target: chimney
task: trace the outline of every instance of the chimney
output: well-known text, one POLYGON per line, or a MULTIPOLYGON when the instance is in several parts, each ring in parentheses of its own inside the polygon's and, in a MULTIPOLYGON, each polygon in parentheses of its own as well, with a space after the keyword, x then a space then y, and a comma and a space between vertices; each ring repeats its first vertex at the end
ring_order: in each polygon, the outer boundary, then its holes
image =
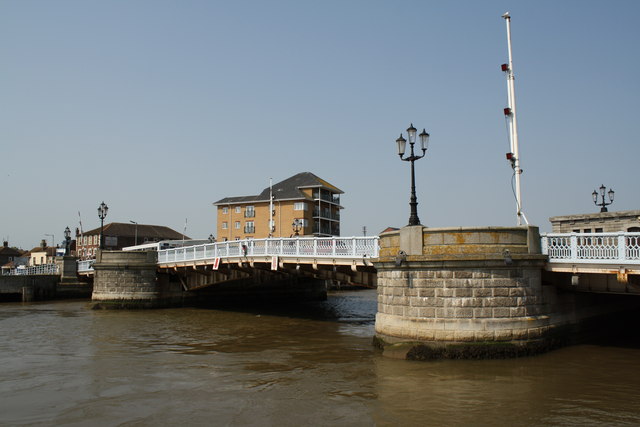
POLYGON ((3 241, 3 246, 4 248, 8 248, 8 241, 3 241))
POLYGON ((46 240, 44 239, 41 240, 41 245, 42 249, 46 249, 47 245, 46 240))

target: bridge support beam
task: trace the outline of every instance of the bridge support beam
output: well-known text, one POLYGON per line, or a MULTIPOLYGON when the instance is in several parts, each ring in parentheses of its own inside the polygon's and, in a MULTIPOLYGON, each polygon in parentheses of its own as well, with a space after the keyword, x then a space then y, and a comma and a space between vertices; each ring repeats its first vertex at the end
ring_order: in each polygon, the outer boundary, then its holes
POLYGON ((407 232, 415 234, 416 229, 386 233, 380 236, 381 254, 375 265, 378 272, 378 313, 376 317, 376 341, 388 356, 412 359, 515 356, 540 351, 548 347, 554 324, 541 278, 541 274, 546 257, 541 254, 537 226, 509 227, 422 229, 420 238, 407 239, 407 232), (416 247, 416 242, 421 242, 420 251, 416 247))

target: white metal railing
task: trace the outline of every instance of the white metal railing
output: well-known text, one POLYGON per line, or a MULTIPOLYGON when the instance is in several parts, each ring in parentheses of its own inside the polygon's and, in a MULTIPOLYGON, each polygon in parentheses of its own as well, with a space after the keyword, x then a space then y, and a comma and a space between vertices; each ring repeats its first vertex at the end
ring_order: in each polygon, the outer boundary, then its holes
POLYGON ((334 237, 324 238, 312 237, 278 238, 257 239, 219 242, 208 244, 169 249, 158 251, 158 264, 208 259, 247 256, 288 256, 316 258, 377 258, 379 253, 378 236, 372 237, 352 237, 346 238, 334 237))
POLYGON ((611 263, 640 264, 640 233, 634 232, 618 232, 616 233, 549 233, 542 236, 542 252, 549 256, 549 262, 594 263, 611 263))
POLYGON ((14 268, 7 270, 3 270, 3 275, 52 275, 59 274, 58 266, 55 264, 43 264, 34 266, 22 268, 14 268))
POLYGON ((82 260, 77 262, 77 269, 78 273, 83 273, 90 272, 94 271, 93 266, 94 262, 95 264, 95 259, 91 259, 87 260, 82 260))

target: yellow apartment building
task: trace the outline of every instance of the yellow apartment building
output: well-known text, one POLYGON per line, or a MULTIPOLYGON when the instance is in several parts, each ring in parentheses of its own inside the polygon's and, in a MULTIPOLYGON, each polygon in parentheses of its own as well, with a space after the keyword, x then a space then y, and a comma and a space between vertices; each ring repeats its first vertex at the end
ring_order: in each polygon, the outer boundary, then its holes
POLYGON ((289 237, 295 235, 297 230, 299 235, 326 236, 340 236, 340 195, 343 191, 310 172, 302 172, 264 189, 260 194, 252 196, 226 197, 214 203, 217 208, 217 241, 275 237, 289 237))

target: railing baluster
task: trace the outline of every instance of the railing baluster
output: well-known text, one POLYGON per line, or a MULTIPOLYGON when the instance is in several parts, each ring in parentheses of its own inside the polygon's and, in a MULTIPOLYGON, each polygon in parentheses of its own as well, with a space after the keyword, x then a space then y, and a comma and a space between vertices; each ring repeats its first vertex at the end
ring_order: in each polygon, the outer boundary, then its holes
POLYGON ((570 258, 573 262, 578 260, 578 240, 576 235, 572 235, 570 238, 570 258))
POLYGON ((617 245, 618 259, 621 263, 622 262, 626 261, 626 242, 627 240, 625 234, 625 233, 620 232, 617 237, 618 238, 617 245))

